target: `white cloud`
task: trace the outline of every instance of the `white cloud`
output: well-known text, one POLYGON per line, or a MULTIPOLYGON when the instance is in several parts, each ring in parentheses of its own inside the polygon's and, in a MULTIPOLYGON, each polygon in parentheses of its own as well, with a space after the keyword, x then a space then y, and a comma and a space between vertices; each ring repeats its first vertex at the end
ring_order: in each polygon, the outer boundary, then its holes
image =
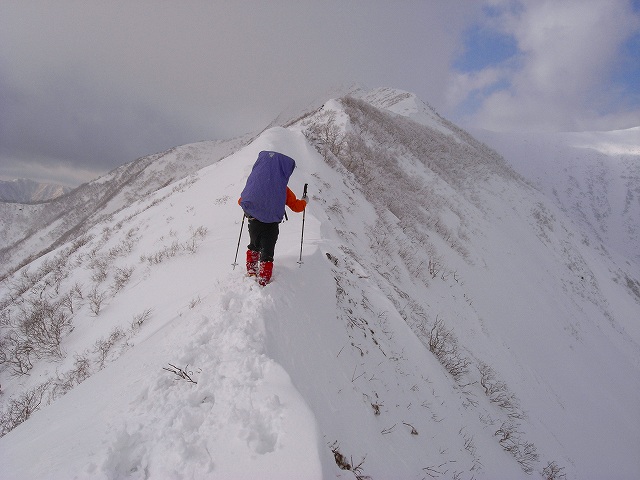
POLYGON ((447 92, 447 99, 450 104, 459 104, 465 101, 473 91, 483 91, 492 87, 501 81, 509 77, 508 71, 503 68, 497 67, 489 67, 479 71, 471 72, 467 72, 454 74, 451 84, 447 92))
POLYGON ((520 48, 526 56, 527 62, 521 76, 527 80, 526 87, 541 92, 581 95, 607 81, 606 77, 620 44, 632 30, 633 24, 622 8, 623 3, 609 0, 599 1, 579 1, 569 2, 546 1, 529 2, 529 7, 519 21, 514 22, 512 33, 517 39, 520 48))
MULTIPOLYGON (((618 57, 621 44, 640 27, 640 21, 628 2, 615 0, 524 0, 518 9, 505 9, 498 23, 494 17, 488 21, 516 39, 519 51, 518 61, 504 66, 502 80, 506 80, 507 88, 488 93, 478 109, 467 121, 494 130, 531 129, 571 130, 595 128, 620 128, 640 125, 640 111, 636 108, 626 112, 613 112, 611 79, 618 57)), ((476 85, 458 78, 454 85, 459 91, 449 97, 454 100, 474 91, 476 85)), ((470 76, 477 79, 495 77, 495 67, 476 73, 470 76)))

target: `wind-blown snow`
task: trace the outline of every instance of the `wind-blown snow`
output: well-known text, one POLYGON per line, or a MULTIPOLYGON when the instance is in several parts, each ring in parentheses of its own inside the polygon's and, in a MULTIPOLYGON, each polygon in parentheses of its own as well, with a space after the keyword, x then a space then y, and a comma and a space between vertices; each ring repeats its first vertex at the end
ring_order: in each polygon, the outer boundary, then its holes
MULTIPOLYGON (((633 273, 587 243, 563 212, 476 144, 462 144, 464 136, 445 122, 425 132, 398 119, 388 130, 405 128, 425 135, 432 131, 439 156, 422 163, 411 143, 385 146, 392 156, 370 159, 368 172, 393 172, 382 179, 370 179, 357 166, 324 159, 302 133, 314 116, 288 128, 272 128, 230 155, 129 204, 113 197, 106 214, 70 250, 66 243, 2 283, 1 299, 58 255, 71 267, 58 281, 59 296, 79 285, 85 298, 76 300, 72 330, 64 339, 63 359, 37 361, 27 375, 12 376, 6 364, 1 374, 3 412, 6 417, 10 400, 49 381, 40 409, 0 439, 2 478, 175 478, 247 479, 252 478, 537 478, 552 463, 568 478, 632 478, 640 469, 636 446, 640 444, 640 324, 640 293, 633 273), (243 217, 236 200, 260 150, 278 150, 296 159, 297 165, 289 184, 298 196, 307 182, 311 199, 305 215, 302 265, 299 261, 303 215, 292 214, 280 227, 273 282, 264 288, 244 276, 245 224, 236 269, 232 267, 243 217), (456 379, 427 346, 438 320, 455 336, 459 359, 468 361, 468 371, 456 379), (84 357, 92 374, 63 395, 54 393, 84 357), (493 386, 512 403, 500 407, 485 394, 479 371, 487 366, 495 374, 493 386), (107 295, 97 315, 91 312, 88 297, 92 287, 107 295), (478 159, 454 175, 442 169, 467 160, 478 159), (440 147, 450 137, 448 150, 440 147)), ((396 121, 380 112, 368 132, 358 132, 356 107, 337 116, 342 127, 370 142, 375 121, 396 121)), ((188 147, 199 163, 220 155, 215 144, 188 147)), ((54 271, 34 286, 54 298, 54 271)), ((341 101, 327 102, 324 109, 341 109, 341 101)))

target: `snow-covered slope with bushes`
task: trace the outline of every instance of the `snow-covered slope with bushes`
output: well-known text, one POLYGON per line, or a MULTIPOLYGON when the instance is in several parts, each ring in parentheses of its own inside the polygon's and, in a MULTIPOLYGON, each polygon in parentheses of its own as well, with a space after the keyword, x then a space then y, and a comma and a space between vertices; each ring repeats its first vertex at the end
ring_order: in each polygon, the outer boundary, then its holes
MULTIPOLYGON (((640 370, 639 280, 630 263, 618 263, 590 244, 569 217, 507 165, 502 157, 404 92, 385 89, 333 100, 286 128, 276 127, 188 176, 125 203, 106 203, 92 215, 97 221, 3 281, 1 288, 3 356, 1 465, 6 478, 416 478, 632 478, 640 468, 636 453, 640 438, 640 370), (302 217, 292 213, 280 229, 273 283, 262 289, 244 275, 242 260, 247 231, 240 242, 239 267, 232 267, 243 215, 235 202, 260 150, 279 150, 298 161, 289 186, 299 195, 307 182, 312 200, 306 211, 302 261, 299 265, 302 217), (44 335, 34 350, 23 351, 27 323, 58 324, 60 335, 44 335)), ((215 144, 179 147, 200 162, 217 157, 215 144)))
POLYGON ((82 235, 108 215, 165 186, 183 179, 245 145, 252 138, 248 136, 226 141, 206 142, 173 148, 167 151, 146 156, 124 165, 106 175, 79 187, 65 197, 41 205, 28 205, 0 202, 0 232, 5 242, 0 249, 0 278, 46 252, 82 235))

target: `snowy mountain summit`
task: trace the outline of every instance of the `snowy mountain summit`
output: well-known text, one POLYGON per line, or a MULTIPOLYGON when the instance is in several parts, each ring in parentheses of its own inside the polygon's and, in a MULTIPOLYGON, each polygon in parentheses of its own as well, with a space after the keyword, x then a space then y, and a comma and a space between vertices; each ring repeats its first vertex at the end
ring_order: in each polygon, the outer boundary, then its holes
POLYGON ((136 160, 50 204, 27 211, 0 210, 8 245, 1 251, 0 461, 3 478, 182 479, 401 479, 634 478, 640 470, 637 448, 640 442, 640 271, 634 258, 624 258, 602 241, 510 167, 507 160, 407 92, 380 88, 326 101, 322 107, 268 129, 256 137, 187 145, 136 160), (237 200, 259 151, 276 150, 297 160, 289 185, 299 197, 306 182, 311 200, 304 217, 292 213, 280 227, 272 282, 263 289, 245 274, 242 262, 247 238, 237 200), (238 244, 240 265, 233 267, 238 244))

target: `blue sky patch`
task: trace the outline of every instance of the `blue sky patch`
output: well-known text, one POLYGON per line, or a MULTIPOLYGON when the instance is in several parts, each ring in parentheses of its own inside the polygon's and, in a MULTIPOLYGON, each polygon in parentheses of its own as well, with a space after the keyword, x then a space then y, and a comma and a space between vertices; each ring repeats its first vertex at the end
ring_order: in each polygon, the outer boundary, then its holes
POLYGON ((484 27, 476 24, 466 31, 464 37, 464 51, 462 55, 454 61, 453 67, 457 70, 463 72, 469 72, 478 71, 488 67, 497 65, 509 59, 518 53, 517 42, 513 36, 504 34, 484 27))
POLYGON ((628 107, 636 107, 640 105, 640 94, 638 91, 638 87, 640 80, 640 32, 632 36, 622 45, 620 59, 619 63, 611 79, 613 85, 619 89, 623 98, 620 99, 623 104, 628 107))

